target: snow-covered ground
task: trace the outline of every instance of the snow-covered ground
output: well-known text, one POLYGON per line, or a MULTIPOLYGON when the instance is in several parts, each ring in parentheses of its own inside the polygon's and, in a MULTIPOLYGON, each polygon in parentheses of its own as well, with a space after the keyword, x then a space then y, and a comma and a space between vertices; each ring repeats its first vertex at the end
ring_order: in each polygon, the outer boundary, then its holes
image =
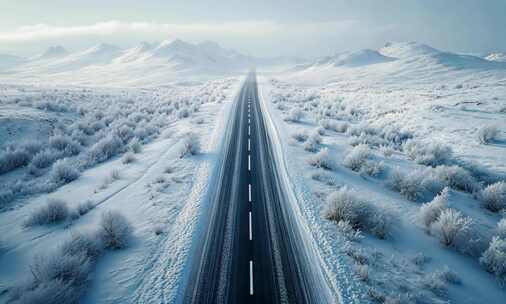
POLYGON ((240 78, 216 77, 212 80, 168 86, 161 83, 145 88, 76 87, 67 84, 51 85, 0 85, 0 169, 0 270, 0 303, 21 293, 20 302, 32 302, 38 298, 47 300, 59 290, 65 290, 84 297, 84 303, 127 303, 173 301, 177 295, 193 233, 197 227, 201 201, 205 194, 216 156, 220 151, 223 126, 228 117, 230 106, 241 83, 240 78), (46 278, 52 275, 40 271, 51 256, 61 262, 67 241, 78 236, 104 236, 104 214, 111 210, 119 212, 129 224, 129 233, 124 233, 128 243, 123 250, 108 250, 74 268, 69 265, 67 271, 89 273, 89 279, 75 284, 55 281, 46 278), (67 208, 59 214, 54 207, 48 216, 34 219, 33 214, 41 215, 47 202, 60 199, 67 208), (63 171, 55 169, 62 163, 63 171))
POLYGON ((279 136, 286 165, 306 228, 312 236, 312 245, 318 249, 334 290, 341 294, 345 302, 408 303, 502 303, 506 297, 506 292, 503 288, 506 250, 497 246, 489 248, 492 237, 499 235, 503 240, 505 219, 500 226, 501 213, 485 206, 487 194, 495 193, 501 209, 506 207, 506 185, 502 184, 506 173, 506 64, 475 57, 443 52, 419 43, 393 43, 377 51, 369 50, 327 57, 312 64, 298 66, 284 73, 263 78, 259 85, 279 136), (495 268, 483 257, 488 254, 494 257, 495 268), (493 139, 484 144, 484 134, 494 134, 493 139), (424 205, 441 193, 431 204, 424 205), (450 226, 456 233, 448 233, 450 226))

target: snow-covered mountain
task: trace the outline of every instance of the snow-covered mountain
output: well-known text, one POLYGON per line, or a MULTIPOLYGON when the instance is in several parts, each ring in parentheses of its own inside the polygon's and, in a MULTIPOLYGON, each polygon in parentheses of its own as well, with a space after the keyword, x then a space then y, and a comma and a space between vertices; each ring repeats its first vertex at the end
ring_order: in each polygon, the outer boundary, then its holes
POLYGON ((3 79, 19 81, 21 77, 25 82, 34 81, 52 81, 79 84, 133 84, 144 83, 154 84, 189 77, 203 77, 236 73, 242 73, 254 66, 265 66, 293 64, 300 61, 290 58, 259 58, 242 54, 234 50, 227 49, 212 41, 206 41, 195 44, 176 39, 171 39, 156 43, 143 42, 131 48, 125 49, 106 43, 99 44, 83 51, 69 53, 62 47, 58 46, 50 48, 40 55, 12 64, 0 65, 4 75, 3 79))
POLYGON ((412 42, 385 43, 379 50, 363 50, 355 52, 340 53, 317 60, 312 63, 295 66, 288 72, 293 79, 297 78, 302 81, 311 82, 330 82, 342 80, 355 81, 369 80, 373 82, 380 81, 389 81, 393 83, 406 80, 419 82, 423 81, 432 82, 436 78, 440 80, 444 78, 451 79, 458 75, 476 75, 480 74, 484 77, 506 75, 506 63, 499 60, 492 61, 493 57, 499 59, 500 55, 495 55, 488 58, 442 51, 422 43, 412 42))

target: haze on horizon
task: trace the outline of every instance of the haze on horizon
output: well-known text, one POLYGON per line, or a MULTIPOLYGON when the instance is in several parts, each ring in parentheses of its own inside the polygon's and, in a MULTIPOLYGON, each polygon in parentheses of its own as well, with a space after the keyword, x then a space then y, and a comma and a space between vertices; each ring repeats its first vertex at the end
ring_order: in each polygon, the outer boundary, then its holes
POLYGON ((317 57, 340 51, 379 47, 388 41, 419 41, 441 49, 467 53, 483 53, 506 50, 506 42, 500 29, 506 28, 506 2, 501 0, 479 1, 395 0, 385 3, 372 0, 359 1, 327 0, 303 1, 276 1, 260 0, 255 2, 226 0, 217 2, 209 0, 190 1, 176 0, 169 2, 158 0, 136 1, 130 0, 105 2, 96 0, 81 2, 57 0, 43 2, 32 0, 17 2, 0 0, 0 52, 21 55, 33 55, 52 45, 62 45, 71 51, 86 48, 94 44, 104 42, 128 47, 143 41, 158 41, 170 38, 178 38, 192 42, 212 40, 227 48, 231 48, 246 54, 261 56, 280 56, 317 57))

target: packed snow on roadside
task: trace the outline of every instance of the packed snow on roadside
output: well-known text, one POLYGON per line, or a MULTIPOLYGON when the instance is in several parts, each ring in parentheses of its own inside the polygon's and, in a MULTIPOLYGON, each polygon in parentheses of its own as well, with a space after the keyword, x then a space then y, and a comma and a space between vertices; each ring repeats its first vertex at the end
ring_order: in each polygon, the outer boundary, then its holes
POLYGON ((442 52, 425 45, 414 43, 390 43, 377 52, 391 59, 366 63, 360 56, 347 55, 349 59, 358 58, 359 63, 343 65, 317 63, 261 79, 261 92, 280 138, 283 157, 305 227, 318 251, 331 286, 346 302, 399 303, 502 303, 506 296, 506 259, 505 215, 506 209, 506 68, 503 63, 488 61, 481 58, 442 52))
POLYGON ((200 207, 221 141, 222 127, 240 83, 239 78, 221 78, 208 81, 146 88, 75 87, 67 85, 0 85, 0 270, 0 302, 33 303, 50 302, 56 298, 64 302, 72 302, 79 298, 84 303, 121 303, 173 301, 176 297, 193 233, 197 226, 200 207))

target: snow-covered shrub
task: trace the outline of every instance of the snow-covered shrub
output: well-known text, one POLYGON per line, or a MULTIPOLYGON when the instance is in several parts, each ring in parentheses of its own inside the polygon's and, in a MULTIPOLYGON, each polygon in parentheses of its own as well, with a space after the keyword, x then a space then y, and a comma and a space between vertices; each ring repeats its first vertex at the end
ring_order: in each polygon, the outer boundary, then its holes
POLYGON ((463 191, 472 192, 479 188, 478 182, 476 180, 467 170, 459 166, 455 165, 451 166, 437 166, 433 171, 437 178, 441 180, 445 184, 450 187, 454 189, 463 191))
POLYGON ((321 127, 317 127, 319 128, 316 128, 315 132, 319 134, 317 135, 324 136, 325 134, 325 129, 321 127))
POLYGON ((328 169, 326 170, 331 170, 335 168, 335 164, 334 160, 330 156, 327 148, 322 148, 319 152, 315 154, 310 156, 307 160, 310 165, 319 168, 328 169))
POLYGON ((83 255, 66 255, 60 252, 55 252, 54 254, 36 257, 30 267, 32 278, 23 284, 14 288, 9 295, 9 302, 20 303, 79 303, 81 296, 84 292, 89 280, 88 277, 90 270, 90 263, 83 255))
POLYGON ((317 151, 320 144, 321 144, 322 140, 321 136, 316 132, 312 132, 306 141, 303 146, 304 150, 312 152, 316 152, 317 151))
POLYGON ((384 239, 387 235, 392 222, 391 216, 384 210, 375 206, 371 203, 363 200, 358 197, 356 193, 344 187, 339 190, 332 193, 328 196, 325 208, 323 211, 323 217, 327 219, 338 223, 342 221, 346 221, 355 229, 363 229, 369 231, 379 238, 384 239))
POLYGON ((34 105, 36 109, 54 112, 65 112, 69 111, 69 109, 65 102, 54 100, 41 100, 36 102, 35 103, 34 105))
POLYGON ((54 163, 51 170, 50 175, 50 179, 53 183, 57 185, 61 185, 69 183, 77 179, 80 175, 80 171, 75 167, 77 166, 73 164, 67 159, 61 159, 54 163))
POLYGON ((482 190, 479 196, 482 203, 485 208, 493 212, 497 212, 506 208, 506 182, 501 181, 496 183, 495 183, 488 186, 482 190))
POLYGON ((299 142, 305 142, 308 138, 308 134, 305 132, 296 132, 291 135, 292 138, 299 142))
POLYGON ((111 134, 101 139, 101 140, 96 143, 88 150, 87 157, 87 163, 89 166, 100 163, 107 160, 121 152, 124 146, 123 142, 119 136, 115 134, 111 134))
POLYGON ((419 142, 411 139, 407 141, 404 145, 404 149, 407 153, 409 157, 417 162, 417 163, 433 167, 445 164, 451 163, 453 153, 451 148, 440 143, 433 143, 419 142))
POLYGON ((44 206, 34 209, 30 215, 27 219, 24 224, 26 226, 42 225, 46 225, 60 222, 66 220, 69 214, 69 210, 66 203, 64 201, 57 199, 50 199, 44 206))
POLYGON ((318 171, 312 173, 311 176, 312 179, 326 184, 329 185, 335 185, 336 183, 335 179, 331 174, 327 172, 322 170, 318 170, 318 171))
POLYGON ((442 211, 446 209, 448 204, 449 191, 448 188, 444 188, 442 192, 439 194, 431 201, 422 205, 420 208, 419 214, 420 218, 427 229, 429 229, 433 223, 437 221, 442 211))
POLYGON ((498 223, 496 228, 496 232, 497 236, 498 236, 503 239, 506 239, 506 218, 502 218, 498 223))
POLYGON ((53 148, 59 151, 63 152, 67 155, 75 155, 79 153, 82 149, 81 145, 76 141, 69 136, 63 135, 53 135, 49 140, 49 145, 53 148))
POLYGON ((90 200, 86 200, 78 205, 77 208, 77 212, 79 215, 80 216, 84 215, 94 208, 95 206, 95 204, 90 200))
POLYGON ((285 121, 296 122, 300 122, 300 119, 301 121, 303 115, 302 111, 298 108, 297 107, 293 107, 284 119, 285 121))
POLYGON ((142 145, 139 139, 135 137, 130 141, 129 146, 129 150, 136 154, 140 153, 142 150, 142 145))
POLYGON ((185 134, 184 133, 182 140, 181 149, 179 154, 180 158, 182 158, 189 155, 195 155, 199 153, 200 151, 200 142, 198 137, 195 133, 189 132, 185 134))
POLYGON ((483 126, 478 130, 477 135, 479 142, 483 144, 487 144, 495 140, 498 134, 498 128, 495 126, 483 126))
POLYGON ((186 118, 190 116, 190 111, 186 108, 181 108, 177 113, 177 117, 180 119, 186 118))
POLYGON ((343 165, 348 168, 352 170, 357 172, 361 170, 362 167, 367 161, 371 155, 371 152, 368 146, 364 144, 361 144, 356 146, 349 151, 345 157, 343 161, 343 165))
POLYGON ((403 173, 397 169, 390 175, 388 183, 390 187, 398 192, 409 200, 416 201, 420 199, 424 196, 426 189, 426 183, 424 183, 425 173, 420 170, 415 170, 407 174, 403 173))
POLYGON ((123 164, 128 164, 134 162, 136 159, 134 154, 132 153, 134 152, 128 152, 124 154, 121 160, 123 164))
POLYGON ((130 224, 125 217, 121 214, 117 212, 113 211, 108 211, 103 213, 101 218, 100 225, 99 236, 105 248, 112 249, 121 249, 127 247, 132 238, 132 228, 130 224))
POLYGON ((359 265, 355 265, 355 272, 360 280, 364 282, 367 282, 369 279, 369 269, 368 265, 364 264, 357 264, 359 265))
POLYGON ((440 275, 436 273, 431 273, 424 278, 422 282, 423 287, 428 290, 437 295, 442 297, 446 296, 448 287, 448 283, 444 281, 444 279, 440 277, 440 275))
POLYGON ((391 147, 387 145, 381 145, 379 148, 380 152, 386 157, 388 158, 392 156, 394 152, 394 149, 391 147))
POLYGON ((24 149, 18 149, 8 149, 0 152, 0 174, 5 173, 24 166, 28 164, 31 158, 30 153, 24 149))
POLYGON ((61 157, 62 153, 61 152, 54 149, 45 149, 35 154, 30 163, 30 165, 38 169, 46 168, 52 165, 54 161, 61 157))
POLYGON ((490 272, 495 274, 499 278, 506 281, 506 239, 501 238, 497 236, 492 239, 488 248, 482 255, 480 259, 480 263, 490 272))
POLYGON ((84 256, 92 261, 96 261, 101 254, 103 250, 103 246, 100 241, 93 234, 88 234, 76 233, 71 236, 71 238, 65 241, 60 248, 61 252, 66 256, 84 256))
POLYGON ((363 238, 362 234, 360 230, 361 229, 355 229, 349 222, 345 220, 340 220, 342 221, 337 222, 337 231, 345 238, 349 241, 358 241, 363 238))
POLYGON ((12 190, 10 189, 3 189, 1 190, 0 191, 0 209, 7 204, 13 201, 15 197, 15 196, 12 190))
POLYGON ((471 226, 472 220, 471 218, 464 216, 461 212, 454 209, 447 208, 442 211, 441 212, 438 218, 431 226, 431 233, 437 236, 443 245, 448 246, 460 246, 456 242, 466 236, 471 226))

